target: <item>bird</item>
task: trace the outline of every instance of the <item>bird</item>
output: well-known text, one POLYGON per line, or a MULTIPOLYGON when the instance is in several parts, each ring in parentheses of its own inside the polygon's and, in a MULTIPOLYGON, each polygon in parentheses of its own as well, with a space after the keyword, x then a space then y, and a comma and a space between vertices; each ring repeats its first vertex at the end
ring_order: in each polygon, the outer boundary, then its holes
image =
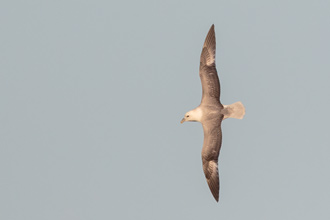
POLYGON ((220 100, 220 85, 215 62, 216 46, 215 29, 213 24, 209 30, 202 49, 200 60, 199 75, 201 80, 202 90, 202 97, 200 105, 196 108, 186 113, 181 121, 181 125, 184 122, 199 122, 202 124, 204 135, 204 140, 201 155, 203 169, 208 186, 214 198, 218 202, 219 200, 219 193, 220 185, 219 180, 218 161, 222 140, 222 135, 221 124, 224 119, 231 118, 242 119, 245 114, 245 107, 240 101, 229 105, 223 105, 220 100))

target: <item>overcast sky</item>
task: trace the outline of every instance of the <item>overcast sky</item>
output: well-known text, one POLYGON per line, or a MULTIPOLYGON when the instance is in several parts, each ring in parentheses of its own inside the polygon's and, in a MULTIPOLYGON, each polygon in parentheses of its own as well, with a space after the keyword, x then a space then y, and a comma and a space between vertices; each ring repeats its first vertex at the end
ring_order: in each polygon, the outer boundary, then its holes
POLYGON ((105 1, 76 1, 72 0, 48 1, 16 1, 2 0, 0 6, 0 220, 64 220, 135 219, 147 220, 190 219, 255 220, 330 219, 330 145, 329 141, 330 77, 330 0, 300 1, 272 0, 190 1, 105 1), (201 87, 198 73, 200 52, 211 24, 215 24, 217 43, 216 62, 221 83, 221 102, 227 105, 241 100, 247 109, 244 120, 228 119, 223 122, 223 142, 219 160, 220 182, 220 202, 216 203, 208 188, 202 169, 201 154, 203 139, 202 126, 198 123, 179 123, 184 113, 200 105, 201 87))

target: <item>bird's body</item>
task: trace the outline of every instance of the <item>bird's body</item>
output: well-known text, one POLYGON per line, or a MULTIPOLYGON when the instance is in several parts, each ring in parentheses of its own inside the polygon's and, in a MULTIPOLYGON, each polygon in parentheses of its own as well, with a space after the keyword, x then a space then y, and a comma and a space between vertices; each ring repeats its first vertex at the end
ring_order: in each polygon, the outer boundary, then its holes
POLYGON ((202 100, 200 105, 196 108, 186 113, 181 122, 182 123, 186 121, 197 121, 203 124, 204 138, 202 153, 203 170, 210 189, 217 202, 219 199, 219 184, 218 161, 222 140, 221 124, 223 120, 230 117, 242 119, 245 113, 245 109, 241 102, 237 102, 231 105, 222 105, 220 101, 220 84, 215 64, 215 53, 216 47, 214 25, 212 25, 205 40, 202 51, 200 61, 200 69, 199 73, 202 85, 202 100))

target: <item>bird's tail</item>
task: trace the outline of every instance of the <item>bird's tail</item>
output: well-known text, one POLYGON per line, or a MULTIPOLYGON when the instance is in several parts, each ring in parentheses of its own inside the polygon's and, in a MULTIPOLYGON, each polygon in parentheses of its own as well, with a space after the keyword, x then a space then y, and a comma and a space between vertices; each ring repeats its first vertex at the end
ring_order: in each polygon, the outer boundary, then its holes
POLYGON ((244 117, 245 113, 245 108, 241 102, 240 101, 235 103, 234 103, 230 105, 223 105, 224 107, 223 111, 224 117, 224 119, 228 118, 232 118, 241 119, 244 117))

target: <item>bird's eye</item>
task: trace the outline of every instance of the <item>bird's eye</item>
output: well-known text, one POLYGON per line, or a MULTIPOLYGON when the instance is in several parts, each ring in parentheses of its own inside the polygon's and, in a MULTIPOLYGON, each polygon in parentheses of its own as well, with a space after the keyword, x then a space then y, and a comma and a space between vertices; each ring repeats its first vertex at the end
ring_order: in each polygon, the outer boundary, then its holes
POLYGON ((190 115, 185 116, 188 118, 189 116, 190 115))

